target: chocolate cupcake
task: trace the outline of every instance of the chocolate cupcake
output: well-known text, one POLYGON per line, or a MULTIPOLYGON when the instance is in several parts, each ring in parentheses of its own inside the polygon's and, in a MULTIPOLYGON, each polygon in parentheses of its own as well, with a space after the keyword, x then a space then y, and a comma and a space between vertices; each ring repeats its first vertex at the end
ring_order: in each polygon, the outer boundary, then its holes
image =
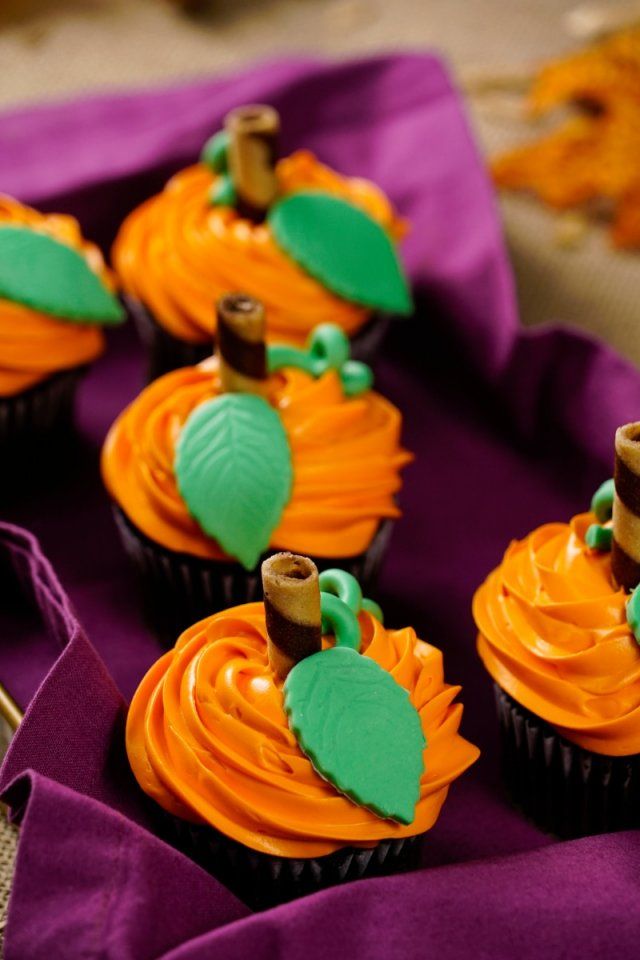
POLYGON ((318 323, 335 322, 351 339, 353 357, 370 361, 383 335, 390 316, 410 313, 411 297, 395 249, 406 228, 382 192, 367 180, 342 177, 322 164, 306 149, 276 161, 279 116, 271 107, 254 106, 237 109, 226 118, 224 131, 208 141, 199 163, 173 176, 163 191, 132 212, 121 227, 112 256, 132 313, 150 353, 150 379, 176 367, 192 365, 208 356, 217 326, 209 305, 230 290, 241 289, 262 301, 268 312, 267 340, 302 346, 318 323))
POLYGON ((271 552, 286 549, 310 554, 321 568, 339 564, 358 576, 368 590, 375 577, 398 509, 395 497, 401 485, 400 470, 412 457, 400 447, 401 414, 392 404, 371 389, 372 373, 364 364, 350 360, 348 339, 339 328, 327 324, 315 330, 307 350, 264 344, 264 311, 261 304, 244 294, 223 297, 218 306, 219 353, 198 365, 175 371, 155 381, 122 413, 107 435, 102 460, 103 478, 113 501, 124 544, 138 571, 147 608, 157 629, 171 640, 189 624, 215 610, 259 598, 259 561, 271 552))
POLYGON ((462 706, 453 702, 459 689, 444 683, 441 652, 416 637, 414 629, 385 630, 379 607, 364 599, 356 579, 338 569, 319 575, 309 558, 279 553, 262 565, 265 600, 219 612, 190 628, 148 672, 134 696, 127 721, 127 752, 140 787, 162 808, 164 827, 174 841, 254 907, 264 907, 329 885, 401 868, 437 819, 451 783, 475 761, 479 751, 458 734, 462 706))
POLYGON ((500 565, 474 595, 473 613, 479 631, 478 651, 495 684, 507 784, 513 800, 544 829, 565 838, 640 826, 640 595, 635 591, 640 579, 640 423, 617 430, 615 480, 606 481, 593 498, 591 512, 576 516, 568 523, 550 523, 509 547, 500 565))
POLYGON ((114 283, 97 248, 83 239, 77 222, 69 216, 42 214, 7 197, 0 197, 0 446, 20 448, 71 425, 76 385, 87 367, 105 349, 101 326, 122 322, 125 313, 113 295, 114 283))

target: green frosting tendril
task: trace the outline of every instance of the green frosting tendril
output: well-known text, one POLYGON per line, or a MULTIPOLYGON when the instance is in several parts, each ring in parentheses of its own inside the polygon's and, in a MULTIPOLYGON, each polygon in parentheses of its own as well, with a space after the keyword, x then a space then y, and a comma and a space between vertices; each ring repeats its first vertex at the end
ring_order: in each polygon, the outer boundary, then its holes
POLYGON ((229 136, 225 130, 218 132, 209 139, 202 150, 200 158, 201 162, 218 175, 209 193, 209 202, 215 206, 235 206, 237 199, 237 192, 229 170, 228 154, 229 150, 229 136))
POLYGON ((216 180, 211 189, 209 195, 209 200, 212 205, 217 206, 235 206, 237 199, 237 194, 231 177, 227 174, 223 174, 216 180))
POLYGON ((332 568, 319 574, 319 584, 321 592, 322 634, 333 634, 336 639, 336 646, 347 646, 359 651, 361 639, 361 632, 357 617, 362 608, 373 615, 383 623, 383 613, 378 604, 371 600, 363 598, 361 588, 356 578, 346 571, 336 568, 332 568))
POLYGON ((373 384, 373 374, 370 367, 363 363, 349 359, 350 355, 350 346, 349 339, 341 328, 334 324, 326 323, 316 327, 303 349, 284 344, 269 345, 267 349, 268 368, 271 373, 285 367, 294 367, 303 370, 317 379, 330 369, 338 371, 345 396, 356 396, 371 388, 373 384))
POLYGON ((337 647, 347 647, 359 652, 361 639, 360 627, 356 615, 347 604, 331 593, 321 593, 322 634, 334 634, 337 647))
POLYGON ((638 586, 632 592, 627 603, 626 611, 627 621, 632 631, 637 642, 640 644, 640 586, 638 586))
POLYGON ((223 130, 213 135, 205 144, 202 150, 200 157, 201 162, 208 167, 214 172, 220 174, 228 173, 228 161, 229 139, 227 132, 223 130))
POLYGON ((606 481, 597 489, 592 498, 591 503, 591 510, 595 515, 600 524, 605 523, 612 518, 613 504, 615 489, 614 479, 612 478, 606 481))
POLYGON ((349 607, 354 614, 358 614, 362 605, 362 589, 354 576, 343 570, 336 568, 332 568, 319 574, 319 584, 321 592, 334 595, 349 607))
POLYGON ((611 550, 613 532, 611 527, 605 527, 598 524, 591 524, 586 532, 585 541, 588 547, 603 552, 607 552, 611 550))
POLYGON ((380 606, 374 601, 367 598, 363 598, 362 605, 362 609, 374 616, 381 624, 384 624, 384 615, 380 606))
POLYGON ((359 361, 348 360, 341 368, 340 375, 343 390, 346 396, 356 396, 370 389, 373 385, 373 374, 371 368, 367 365, 359 361))
POLYGON ((350 349, 348 339, 340 327, 333 324, 322 324, 315 328, 304 349, 284 344, 277 344, 268 346, 268 359, 269 369, 273 372, 286 366, 293 366, 303 370, 315 377, 319 377, 329 369, 340 369, 349 358, 350 349))

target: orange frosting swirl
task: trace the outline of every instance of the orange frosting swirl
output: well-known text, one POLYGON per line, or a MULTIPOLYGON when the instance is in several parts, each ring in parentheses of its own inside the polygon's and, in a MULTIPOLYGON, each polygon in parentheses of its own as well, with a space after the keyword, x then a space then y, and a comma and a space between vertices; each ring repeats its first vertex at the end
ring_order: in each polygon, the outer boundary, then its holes
MULTIPOLYGON (((287 369, 269 378, 269 399, 282 418, 292 452, 294 479, 292 496, 270 541, 272 548, 327 557, 352 557, 367 549, 382 519, 400 515, 393 497, 401 485, 399 471, 412 457, 400 447, 401 414, 392 404, 372 390, 354 398, 345 397, 337 374, 332 370, 317 379, 297 369, 287 369)), ((213 559, 225 558, 216 541, 206 535, 189 513, 179 493, 173 470, 175 445, 182 426, 195 407, 220 393, 217 356, 198 365, 174 371, 153 382, 120 416, 108 434, 102 456, 103 479, 111 495, 136 527, 157 543, 176 551, 213 559)))
MULTIPOLYGON (((92 324, 76 324, 0 298, 0 396, 10 396, 23 391, 56 372, 90 363, 104 350, 103 330, 92 324)), ((113 282, 106 268, 99 249, 83 239, 78 222, 70 216, 42 214, 8 197, 0 195, 0 224, 9 223, 27 226, 48 235, 82 253, 91 269, 98 274, 109 288, 113 290, 113 282)))
POLYGON ((149 670, 133 698, 127 722, 127 750, 132 769, 142 789, 170 813, 192 821, 203 821, 255 850, 288 857, 312 857, 327 854, 344 845, 372 846, 381 839, 414 836, 427 830, 435 823, 451 782, 474 762, 480 752, 458 734, 463 705, 452 703, 460 688, 444 683, 441 651, 419 639, 412 628, 386 630, 370 613, 360 613, 363 654, 373 658, 409 691, 412 703, 419 712, 427 742, 419 800, 413 824, 405 826, 386 820, 351 802, 316 773, 289 730, 283 706, 282 683, 269 668, 263 603, 252 603, 218 613, 188 629, 172 649, 149 670))
POLYGON ((586 530, 595 520, 594 514, 581 514, 569 523, 545 524, 523 540, 510 545, 499 567, 493 571, 474 596, 473 613, 479 630, 478 649, 485 666, 497 684, 522 705, 554 726, 562 736, 591 751, 617 757, 640 752, 640 649, 626 620, 626 594, 612 583, 610 554, 590 550, 585 543, 586 530))
MULTIPOLYGON (((270 339, 302 345, 313 328, 324 321, 338 324, 349 336, 359 330, 372 312, 338 297, 306 273, 275 245, 267 224, 252 224, 230 207, 212 206, 208 198, 216 175, 199 163, 174 176, 162 192, 135 209, 123 223, 113 249, 113 260, 125 290, 148 307, 158 322, 176 338, 194 343, 210 341, 215 331, 214 303, 224 294, 239 289, 261 300, 266 308, 270 339)), ((282 196, 307 188, 318 188, 340 196, 362 207, 397 239, 404 233, 404 224, 395 215, 385 195, 370 182, 360 179, 345 179, 319 163, 309 151, 299 151, 278 162, 276 171, 282 196)))

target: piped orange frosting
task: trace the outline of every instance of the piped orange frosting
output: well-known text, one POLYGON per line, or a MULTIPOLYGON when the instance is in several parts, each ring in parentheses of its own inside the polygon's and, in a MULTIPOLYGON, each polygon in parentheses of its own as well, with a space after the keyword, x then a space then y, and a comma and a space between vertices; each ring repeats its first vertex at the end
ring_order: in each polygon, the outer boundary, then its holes
POLYGON ((476 593, 472 607, 479 632, 478 649, 485 666, 497 684, 522 705, 555 727, 561 735, 590 751, 615 756, 640 753, 640 649, 626 620, 626 594, 615 586, 612 576, 610 554, 593 551, 585 543, 585 533, 596 517, 590 513, 576 516, 570 523, 553 523, 540 527, 523 540, 511 543, 502 561, 476 593))
MULTIPOLYGON (((338 324, 349 336, 359 331, 372 312, 338 297, 296 265, 273 241, 268 224, 255 224, 238 216, 234 208, 210 205, 209 195, 217 176, 200 163, 175 175, 162 192, 133 211, 123 223, 113 249, 113 260, 125 290, 150 310, 155 318, 172 336, 193 343, 210 341, 215 331, 215 312, 211 305, 228 291, 241 290, 259 299, 265 306, 268 319, 268 339, 302 345, 313 328, 324 321, 338 324)), ((280 193, 284 196, 308 188, 318 188, 355 203, 379 222, 396 241, 404 234, 404 223, 395 215, 387 198, 374 184, 360 178, 345 179, 322 164, 308 151, 299 151, 279 161, 276 170, 280 193)))
MULTIPOLYGON (((0 396, 10 396, 23 391, 56 372, 89 363, 103 352, 104 338, 100 327, 92 324, 75 324, 0 298, 0 396)), ((0 195, 0 224, 9 223, 29 227, 46 234, 82 253, 90 267, 111 290, 114 286, 99 249, 83 239, 78 222, 70 216, 42 214, 8 197, 0 195)))
MULTIPOLYGON (((353 398, 345 397, 338 375, 332 370, 317 379, 302 371, 289 368, 269 378, 269 401, 281 415, 292 453, 294 479, 292 495, 272 539, 271 547, 321 557, 352 557, 367 549, 382 519, 400 515, 394 497, 401 485, 399 470, 413 458, 400 447, 401 414, 390 402, 372 390, 353 398)), ((156 542, 175 551, 213 559, 225 558, 216 541, 206 535, 189 513, 179 493, 173 469, 175 448, 180 430, 195 407, 221 393, 218 360, 214 356, 199 365, 174 371, 155 381, 120 415, 108 434, 102 456, 103 479, 113 499, 137 528, 156 542)))
POLYGON ((444 683, 441 651, 418 638, 413 629, 387 630, 369 613, 360 613, 363 655, 373 658, 409 691, 411 701, 419 713, 427 743, 415 819, 409 827, 385 820, 351 802, 316 773, 289 730, 283 705, 282 684, 269 667, 263 603, 253 603, 221 612, 191 627, 147 673, 133 698, 127 722, 127 750, 132 769, 142 789, 169 812, 187 820, 208 823, 226 835, 254 849, 278 856, 309 857, 325 855, 345 845, 372 846, 379 840, 417 835, 433 827, 451 783, 477 759, 479 751, 458 734, 463 705, 453 702, 460 688, 444 683))

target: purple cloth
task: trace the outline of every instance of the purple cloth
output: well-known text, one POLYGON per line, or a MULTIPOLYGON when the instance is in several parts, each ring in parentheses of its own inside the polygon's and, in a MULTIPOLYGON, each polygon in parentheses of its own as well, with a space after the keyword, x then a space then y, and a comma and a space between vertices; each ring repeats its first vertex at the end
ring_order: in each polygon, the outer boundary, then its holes
POLYGON ((425 845, 424 869, 399 877, 351 884, 254 916, 219 884, 150 833, 147 806, 128 773, 122 739, 125 700, 160 649, 145 629, 97 470, 100 443, 111 420, 141 385, 142 355, 130 328, 110 334, 110 348, 80 392, 80 445, 53 461, 35 464, 33 488, 4 497, 2 518, 33 530, 69 593, 69 602, 33 537, 11 525, 0 528, 0 677, 29 710, 4 766, 0 785, 23 825, 5 946, 8 960, 31 958, 246 958, 350 956, 360 960, 433 956, 439 958, 636 957, 640 840, 632 833, 561 844, 543 835, 509 808, 500 791, 491 685, 477 658, 469 603, 474 589, 499 558, 508 541, 545 520, 563 519, 586 505, 593 489, 611 470, 613 430, 640 412, 640 376, 631 366, 592 339, 558 328, 526 332, 519 329, 512 282, 490 187, 474 149, 458 98, 437 60, 417 55, 330 66, 299 61, 259 68, 238 78, 203 82, 176 90, 104 98, 6 115, 0 126, 0 184, 7 193, 80 216, 87 234, 108 243, 124 213, 161 185, 166 175, 191 159, 231 105, 250 100, 269 100, 285 118, 285 149, 306 144, 339 169, 376 178, 414 225, 405 251, 417 292, 417 317, 393 329, 376 384, 405 412, 405 442, 418 456, 406 475, 402 520, 394 536, 379 596, 390 624, 410 624, 444 651, 447 678, 463 684, 464 733, 484 750, 480 762, 455 785, 425 845))

